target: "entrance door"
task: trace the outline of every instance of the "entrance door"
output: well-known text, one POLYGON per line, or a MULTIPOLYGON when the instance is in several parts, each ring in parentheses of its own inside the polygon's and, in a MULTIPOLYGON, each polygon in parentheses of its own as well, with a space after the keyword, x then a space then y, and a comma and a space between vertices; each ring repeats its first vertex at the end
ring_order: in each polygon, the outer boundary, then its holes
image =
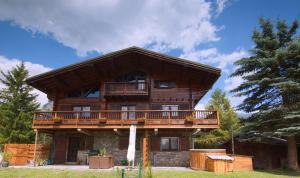
POLYGON ((77 153, 80 148, 80 138, 78 137, 70 137, 69 140, 68 150, 67 161, 70 162, 76 162, 77 160, 77 153))

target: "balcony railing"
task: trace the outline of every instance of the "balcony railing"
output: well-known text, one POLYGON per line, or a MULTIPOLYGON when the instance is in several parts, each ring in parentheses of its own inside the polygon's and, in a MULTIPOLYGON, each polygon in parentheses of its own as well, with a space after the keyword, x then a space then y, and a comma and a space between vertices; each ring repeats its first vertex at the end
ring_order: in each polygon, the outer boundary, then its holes
POLYGON ((128 82, 108 82, 106 83, 105 84, 105 96, 128 96, 132 95, 135 96, 139 95, 146 96, 149 94, 149 90, 148 83, 146 82, 136 82, 132 83, 128 82))
POLYGON ((128 125, 132 124, 143 125, 185 125, 189 126, 198 125, 218 125, 219 123, 218 115, 217 111, 195 110, 176 110, 172 111, 158 110, 146 110, 124 111, 110 111, 106 110, 104 111, 84 111, 80 112, 70 111, 44 112, 36 112, 34 116, 33 126, 46 125, 111 125, 128 125))

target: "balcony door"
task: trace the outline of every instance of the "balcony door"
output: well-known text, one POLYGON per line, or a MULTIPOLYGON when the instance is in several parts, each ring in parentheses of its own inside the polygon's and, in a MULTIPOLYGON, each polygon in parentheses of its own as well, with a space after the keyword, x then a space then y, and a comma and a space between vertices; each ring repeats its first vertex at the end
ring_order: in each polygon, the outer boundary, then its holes
POLYGON ((121 106, 122 113, 121 116, 122 119, 135 119, 136 117, 135 113, 136 107, 137 106, 121 106))
POLYGON ((84 118, 89 118, 91 114, 90 111, 90 106, 74 106, 73 108, 73 112, 74 111, 79 113, 75 113, 75 115, 79 115, 79 117, 84 118))
POLYGON ((165 117, 169 116, 169 113, 171 113, 171 117, 177 117, 178 115, 178 107, 179 109, 178 105, 162 105, 162 110, 165 111, 173 111, 171 112, 164 112, 161 114, 165 117))

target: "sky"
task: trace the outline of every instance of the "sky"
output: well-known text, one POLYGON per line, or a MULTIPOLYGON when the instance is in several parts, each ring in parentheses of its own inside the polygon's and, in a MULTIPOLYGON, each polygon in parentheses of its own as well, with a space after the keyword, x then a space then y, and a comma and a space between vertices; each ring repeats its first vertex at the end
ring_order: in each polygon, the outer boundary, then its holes
MULTIPOLYGON (((252 55, 250 51, 254 44, 251 40, 252 31, 259 28, 258 19, 264 17, 272 20, 283 19, 290 23, 294 20, 300 21, 300 0, 182 0, 178 1, 170 0, 148 0, 144 1, 138 0, 74 0, 70 1, 54 0, 28 0, 24 1, 12 0, 0 0, 0 70, 7 71, 23 60, 31 76, 101 55, 117 50, 132 46, 138 46, 173 56, 182 58, 213 66, 222 69, 222 75, 212 88, 198 104, 195 108, 204 108, 209 100, 212 91, 219 88, 226 92, 232 105, 236 106, 243 101, 243 97, 235 97, 230 91, 242 82, 241 78, 230 78, 229 75, 237 68, 232 64, 239 59, 252 55)), ((40 91, 34 90, 38 95, 38 101, 44 104, 48 101, 46 95, 40 91)))

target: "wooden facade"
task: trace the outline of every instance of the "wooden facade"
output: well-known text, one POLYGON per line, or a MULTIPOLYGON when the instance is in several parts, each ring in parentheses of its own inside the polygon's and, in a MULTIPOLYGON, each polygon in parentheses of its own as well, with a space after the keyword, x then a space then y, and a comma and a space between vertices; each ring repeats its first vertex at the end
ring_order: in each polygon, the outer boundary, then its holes
MULTIPOLYGON (((118 130, 127 129, 133 124, 137 125, 138 129, 154 131, 156 129, 171 129, 175 131, 177 129, 188 129, 191 133, 196 129, 211 129, 219 127, 218 113, 216 111, 198 110, 193 109, 198 102, 208 91, 219 77, 221 72, 219 69, 182 59, 172 57, 136 47, 132 47, 126 49, 104 55, 99 57, 51 71, 28 79, 26 83, 46 93, 49 99, 53 101, 53 111, 39 111, 35 113, 33 124, 33 128, 40 130, 54 133, 60 130, 68 130, 85 129, 87 132, 99 130, 118 130)), ((60 149, 68 149, 63 147, 60 149)))

